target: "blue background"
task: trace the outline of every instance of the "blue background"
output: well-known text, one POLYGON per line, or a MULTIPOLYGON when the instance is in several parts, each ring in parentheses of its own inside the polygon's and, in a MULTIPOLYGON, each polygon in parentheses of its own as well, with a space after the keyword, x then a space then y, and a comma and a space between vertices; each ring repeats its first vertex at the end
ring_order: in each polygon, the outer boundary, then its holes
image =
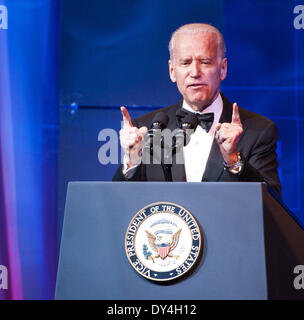
POLYGON ((174 103, 180 99, 180 95, 168 75, 168 44, 171 33, 182 24, 201 21, 213 24, 222 31, 227 44, 228 76, 222 85, 222 91, 232 102, 237 101, 240 106, 264 115, 275 121, 279 128, 278 152, 284 200, 303 223, 304 219, 303 196, 304 116, 304 29, 296 30, 293 25, 295 15, 292 11, 297 4, 304 5, 303 1, 273 0, 203 0, 175 1, 120 0, 109 2, 94 0, 86 1, 71 0, 0 0, 0 4, 8 8, 8 30, 0 29, 0 225, 0 264, 7 265, 9 272, 9 290, 0 290, 0 299, 52 299, 54 295, 59 244, 68 181, 85 180, 110 181, 117 165, 102 165, 98 160, 98 151, 105 142, 98 141, 98 133, 105 128, 120 129, 120 105, 127 105, 133 118, 152 110, 174 103))
POLYGON ((117 6, 117 2, 106 6, 97 3, 89 8, 75 4, 73 10, 66 0, 63 6, 63 15, 61 93, 61 104, 67 106, 74 103, 80 108, 76 113, 61 109, 61 140, 60 155, 65 160, 60 162, 60 216, 62 216, 67 180, 110 180, 117 166, 111 165, 105 166, 99 163, 97 156, 98 148, 104 143, 97 141, 98 132, 105 128, 120 129, 121 116, 118 108, 121 104, 127 106, 133 118, 157 108, 174 103, 179 100, 180 96, 175 86, 169 79, 167 62, 169 57, 167 48, 171 33, 179 26, 185 23, 200 21, 211 23, 222 31, 227 45, 228 75, 222 85, 222 91, 232 102, 236 101, 240 106, 263 115, 273 120, 279 127, 278 157, 280 165, 279 172, 283 188, 283 199, 299 218, 304 220, 303 202, 303 171, 301 167, 303 152, 304 76, 304 30, 296 30, 293 25, 294 17, 293 9, 300 1, 240 1, 236 0, 222 1, 187 1, 152 1, 139 1, 140 5, 134 5, 136 1, 126 1, 123 6, 117 6))

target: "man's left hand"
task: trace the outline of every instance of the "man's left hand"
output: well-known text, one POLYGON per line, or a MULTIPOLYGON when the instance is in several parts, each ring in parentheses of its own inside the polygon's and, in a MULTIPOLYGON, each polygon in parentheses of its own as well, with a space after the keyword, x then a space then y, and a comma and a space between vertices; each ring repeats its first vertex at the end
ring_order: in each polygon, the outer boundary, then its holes
POLYGON ((232 119, 231 123, 218 123, 216 126, 215 138, 218 144, 224 160, 228 166, 232 165, 237 162, 238 158, 238 144, 243 131, 242 122, 241 124, 237 103, 233 103, 233 108, 232 119))

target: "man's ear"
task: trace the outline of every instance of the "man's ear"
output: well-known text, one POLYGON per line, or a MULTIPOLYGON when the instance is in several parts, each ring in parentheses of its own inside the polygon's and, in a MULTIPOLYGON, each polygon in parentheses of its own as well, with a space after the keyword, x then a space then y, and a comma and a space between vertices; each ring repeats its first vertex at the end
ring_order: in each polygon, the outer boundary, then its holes
POLYGON ((227 57, 223 58, 221 66, 220 75, 220 79, 223 80, 226 78, 227 72, 227 58, 225 58, 227 57))
POLYGON ((176 82, 176 79, 174 69, 172 60, 169 60, 168 62, 169 68, 169 72, 170 78, 172 82, 176 82))

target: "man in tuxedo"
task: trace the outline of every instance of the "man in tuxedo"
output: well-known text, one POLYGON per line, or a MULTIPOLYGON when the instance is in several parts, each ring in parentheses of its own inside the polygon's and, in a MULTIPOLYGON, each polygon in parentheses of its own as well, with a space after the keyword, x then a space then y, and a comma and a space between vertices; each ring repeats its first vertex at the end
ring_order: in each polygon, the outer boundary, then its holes
MULTIPOLYGON (((276 153, 276 143, 278 136, 276 125, 265 117, 238 107, 237 103, 231 104, 228 100, 220 91, 220 82, 226 78, 227 70, 226 46, 223 37, 219 31, 211 25, 196 23, 182 26, 173 33, 169 45, 170 56, 169 65, 169 72, 171 80, 176 83, 177 87, 183 98, 180 102, 174 105, 161 109, 168 117, 167 129, 174 130, 180 126, 181 115, 196 113, 202 124, 197 126, 187 145, 183 147, 184 164, 171 163, 172 181, 187 181, 191 182, 208 181, 236 181, 259 182, 265 181, 280 197, 281 187, 277 170, 278 165, 276 153)), ((120 142, 125 155, 123 163, 119 168, 113 178, 114 181, 165 181, 164 167, 159 164, 145 164, 142 160, 142 150, 144 143, 144 137, 155 116, 160 110, 155 111, 136 119, 132 122, 126 107, 121 107, 124 124, 120 134, 120 142)))

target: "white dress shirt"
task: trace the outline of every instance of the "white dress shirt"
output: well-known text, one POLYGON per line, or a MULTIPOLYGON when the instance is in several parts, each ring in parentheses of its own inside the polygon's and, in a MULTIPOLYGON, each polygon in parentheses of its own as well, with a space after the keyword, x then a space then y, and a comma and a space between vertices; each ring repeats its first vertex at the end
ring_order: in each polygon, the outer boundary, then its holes
MULTIPOLYGON (((186 180, 189 182, 201 182, 206 166, 207 161, 209 156, 213 141, 215 132, 215 127, 219 120, 222 113, 223 107, 223 102, 220 93, 215 101, 209 106, 200 113, 201 114, 213 112, 214 114, 214 121, 208 133, 199 125, 197 127, 195 131, 191 136, 190 140, 187 146, 185 146, 183 150, 184 156, 184 160, 186 176, 186 180)), ((194 111, 184 100, 182 108, 193 113, 194 111)))

